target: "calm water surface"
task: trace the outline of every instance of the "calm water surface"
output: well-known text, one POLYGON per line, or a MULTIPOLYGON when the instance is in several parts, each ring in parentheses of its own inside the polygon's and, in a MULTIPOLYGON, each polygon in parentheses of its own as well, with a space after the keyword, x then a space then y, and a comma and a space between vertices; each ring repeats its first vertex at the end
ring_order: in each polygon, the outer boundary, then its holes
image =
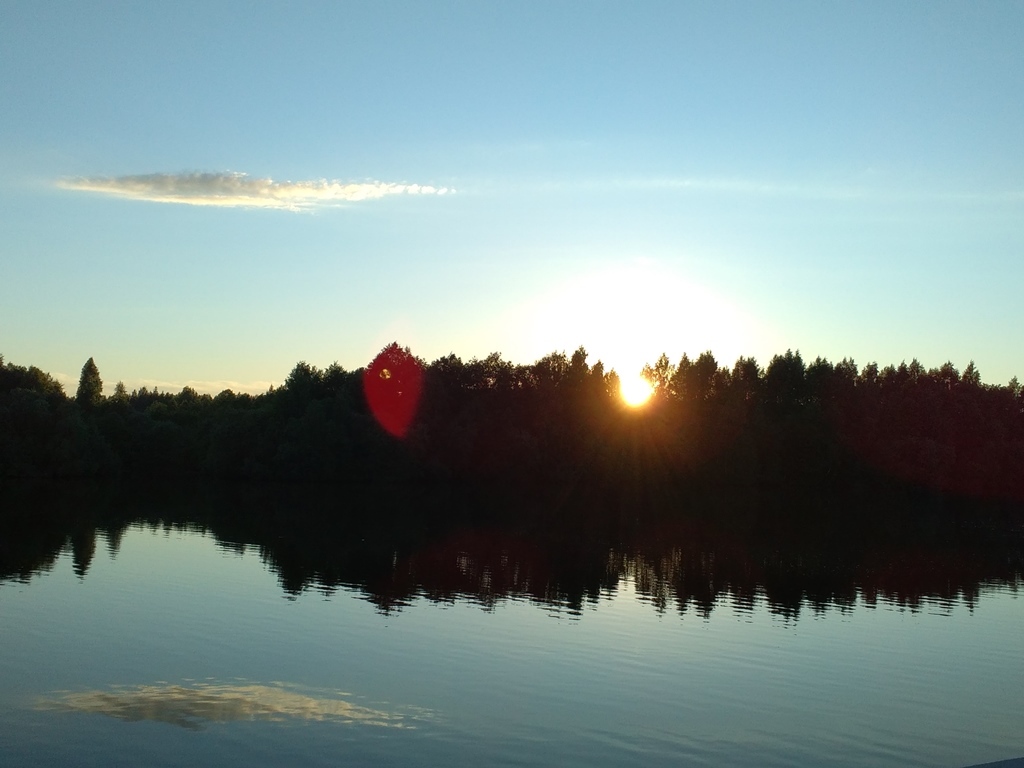
POLYGON ((373 587, 374 577, 332 581, 315 572, 300 585, 280 565, 285 556, 268 544, 230 541, 205 526, 147 520, 79 533, 40 564, 7 574, 0 586, 0 763, 6 766, 109 765, 513 765, 960 766, 1024 755, 1024 612, 1019 573, 908 600, 857 582, 824 603, 798 584, 784 609, 765 586, 708 588, 704 604, 680 597, 680 574, 698 554, 674 547, 655 564, 636 552, 606 551, 606 575, 578 601, 520 575, 533 566, 503 539, 487 538, 486 554, 462 544, 435 546, 432 556, 456 575, 476 570, 472 590, 428 579, 422 555, 395 550, 389 587, 373 587), (395 572, 413 581, 394 599, 395 572), (675 581, 651 584, 652 572, 675 572, 675 581), (478 566, 491 557, 512 575, 478 566))

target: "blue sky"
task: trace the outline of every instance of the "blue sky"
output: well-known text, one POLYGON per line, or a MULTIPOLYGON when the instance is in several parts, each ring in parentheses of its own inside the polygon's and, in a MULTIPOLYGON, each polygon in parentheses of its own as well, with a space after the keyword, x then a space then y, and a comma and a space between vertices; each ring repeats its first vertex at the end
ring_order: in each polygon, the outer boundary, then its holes
POLYGON ((519 363, 580 345, 626 375, 665 352, 673 359, 710 348, 723 364, 751 354, 762 363, 791 347, 806 356, 895 363, 917 357, 927 366, 975 361, 987 383, 1024 377, 1024 56, 1024 3, 296 3, 292 4, 5 2, 0 17, 0 355, 65 376, 72 392, 84 359, 94 357, 106 383, 260 391, 282 381, 298 360, 357 368, 393 339, 429 360, 452 351, 466 359, 498 351, 519 363))

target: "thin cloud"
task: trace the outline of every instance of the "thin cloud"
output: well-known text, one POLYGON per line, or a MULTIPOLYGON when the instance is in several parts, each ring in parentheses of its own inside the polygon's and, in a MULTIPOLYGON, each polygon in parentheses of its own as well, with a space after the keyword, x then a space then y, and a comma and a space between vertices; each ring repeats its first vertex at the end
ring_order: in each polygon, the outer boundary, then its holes
MULTIPOLYGON (((226 390, 230 390, 236 394, 260 394, 265 393, 272 387, 282 386, 283 381, 253 381, 243 382, 228 380, 189 380, 182 382, 176 382, 152 379, 138 379, 138 386, 176 394, 186 387, 193 389, 200 394, 216 395, 226 390)), ((108 386, 105 393, 109 395, 113 390, 108 386)))
POLYGON ((106 194, 129 199, 200 206, 264 208, 295 211, 382 198, 391 195, 445 195, 455 191, 446 187, 377 181, 349 182, 321 180, 299 181, 275 181, 269 178, 253 178, 243 173, 222 173, 152 174, 111 177, 77 177, 58 180, 58 186, 65 189, 106 194))
POLYGON ((734 178, 669 178, 648 180, 640 183, 645 186, 660 188, 729 193, 733 194, 776 197, 781 196, 833 199, 854 199, 868 196, 868 190, 858 187, 790 184, 734 178))
POLYGON ((555 179, 544 181, 530 181, 507 184, 492 183, 486 192, 511 191, 528 194, 605 193, 646 193, 650 192, 695 193, 759 199, 784 198, 844 202, 862 202, 891 204, 910 203, 926 203, 980 205, 1015 205, 1024 202, 1024 189, 988 190, 948 190, 861 184, 787 183, 768 180, 717 177, 599 177, 579 180, 555 179))
POLYGON ((1017 189, 994 191, 952 191, 937 189, 892 188, 857 185, 795 184, 732 178, 668 178, 626 182, 631 186, 726 193, 749 196, 806 198, 829 200, 873 200, 883 202, 942 202, 987 204, 992 203, 1016 203, 1024 201, 1024 192, 1017 189))

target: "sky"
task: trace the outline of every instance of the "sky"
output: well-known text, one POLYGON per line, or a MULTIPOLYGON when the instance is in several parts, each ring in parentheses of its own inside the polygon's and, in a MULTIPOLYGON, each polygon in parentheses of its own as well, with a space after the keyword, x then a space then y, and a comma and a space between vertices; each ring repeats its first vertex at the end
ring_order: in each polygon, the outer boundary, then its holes
POLYGON ((358 369, 394 340, 428 361, 453 353, 467 360, 497 351, 517 364, 580 347, 627 377, 665 352, 672 361, 710 349, 724 366, 751 355, 764 365, 787 348, 836 361, 976 365, 987 384, 1024 376, 1024 2, 459 2, 127 3, 0 0, 0 352, 7 362, 51 371, 73 393, 85 359, 94 358, 106 385, 260 392, 283 381, 298 361, 358 369))

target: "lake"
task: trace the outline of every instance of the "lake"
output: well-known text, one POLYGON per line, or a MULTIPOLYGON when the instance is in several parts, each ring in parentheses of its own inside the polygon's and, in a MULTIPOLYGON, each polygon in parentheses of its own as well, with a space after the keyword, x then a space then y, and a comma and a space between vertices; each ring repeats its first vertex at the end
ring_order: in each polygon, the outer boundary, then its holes
POLYGON ((646 513, 618 499, 595 511, 555 497, 525 510, 522 498, 492 501, 496 512, 480 513, 482 501, 410 490, 362 489, 337 500, 337 491, 247 488, 143 493, 91 488, 9 494, 0 557, 0 763, 6 766, 502 765, 513 766, 960 766, 1024 756, 1024 610, 1020 529, 994 530, 948 510, 902 518, 869 510, 856 525, 811 523, 803 513, 769 531, 767 511, 724 513, 716 509, 646 513))

